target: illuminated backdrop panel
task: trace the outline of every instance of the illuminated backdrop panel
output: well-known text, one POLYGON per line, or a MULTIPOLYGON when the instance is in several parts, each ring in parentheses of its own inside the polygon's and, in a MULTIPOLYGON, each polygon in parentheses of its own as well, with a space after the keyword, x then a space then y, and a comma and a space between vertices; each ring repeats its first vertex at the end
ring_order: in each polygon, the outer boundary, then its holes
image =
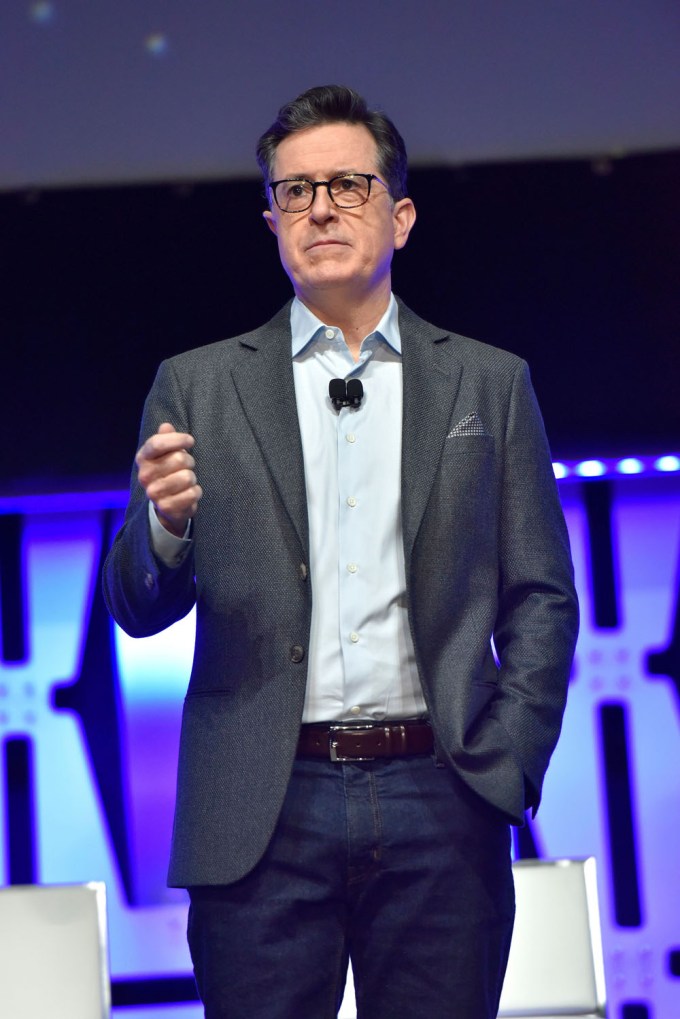
POLYGON ((252 173, 253 125, 269 125, 279 105, 312 85, 335 81, 348 83, 388 110, 406 136, 416 163, 645 150, 678 145, 678 47, 680 27, 676 6, 656 0, 643 4, 622 0, 569 0, 568 4, 525 0, 520 7, 497 0, 453 3, 448 0, 400 0, 391 17, 380 4, 344 0, 341 11, 335 4, 301 4, 286 8, 271 0, 252 0, 248 3, 115 0, 30 0, 0 5, 0 92, 12 100, 0 105, 0 188, 124 180, 201 178, 252 173))
MULTIPOLYGON (((0 603, 3 630, 0 688, 0 877, 4 883, 106 881, 108 895, 114 1006, 127 1017, 198 1017, 185 938, 186 893, 165 888, 165 871, 171 827, 179 720, 193 647, 193 614, 158 637, 134 641, 109 622, 97 579, 102 558, 121 519, 126 494, 117 492, 4 499, 0 504, 0 603)), ((582 623, 563 735, 550 768, 541 813, 515 836, 517 856, 597 856, 611 1016, 623 1019, 675 1019, 680 1012, 680 893, 678 873, 680 742, 680 460, 668 457, 555 465, 574 553, 582 623)))

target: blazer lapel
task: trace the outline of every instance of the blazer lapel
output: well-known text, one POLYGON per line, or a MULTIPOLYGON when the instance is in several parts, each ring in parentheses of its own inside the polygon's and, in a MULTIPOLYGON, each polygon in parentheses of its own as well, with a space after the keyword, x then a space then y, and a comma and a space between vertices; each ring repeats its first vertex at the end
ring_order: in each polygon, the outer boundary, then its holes
POLYGON ((288 515, 306 552, 308 548, 308 525, 303 455, 295 396, 291 349, 290 308, 289 303, 266 325, 241 339, 242 357, 238 366, 232 369, 234 383, 246 417, 258 442, 263 457, 288 515))
POLYGON ((413 548, 440 460, 462 373, 462 366, 450 356, 451 335, 419 319, 399 301, 399 320, 402 343, 403 377, 402 474, 402 522, 406 563, 408 569, 413 548))
MULTIPOLYGON (((403 375, 402 470, 402 522, 407 566, 431 490, 459 387, 462 368, 450 355, 451 335, 421 320, 399 301, 399 322, 402 341, 403 375)), ((304 549, 308 550, 308 525, 303 455, 295 396, 291 351, 290 308, 289 304, 266 325, 241 339, 242 357, 238 366, 232 369, 234 383, 246 417, 256 437, 276 488, 304 549)))

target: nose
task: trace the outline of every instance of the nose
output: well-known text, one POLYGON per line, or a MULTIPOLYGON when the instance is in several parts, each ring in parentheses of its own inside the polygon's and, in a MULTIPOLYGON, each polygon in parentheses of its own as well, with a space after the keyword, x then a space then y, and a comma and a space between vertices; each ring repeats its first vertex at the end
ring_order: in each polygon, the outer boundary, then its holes
POLYGON ((324 222, 337 217, 337 207, 331 199, 327 187, 324 185, 316 187, 312 203, 308 211, 309 219, 319 222, 324 222))

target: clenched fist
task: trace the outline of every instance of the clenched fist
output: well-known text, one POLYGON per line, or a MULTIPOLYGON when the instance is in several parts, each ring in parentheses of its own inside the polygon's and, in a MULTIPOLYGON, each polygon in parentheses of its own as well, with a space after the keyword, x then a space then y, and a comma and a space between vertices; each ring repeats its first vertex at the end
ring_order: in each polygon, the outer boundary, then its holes
POLYGON ((155 508, 159 520, 166 529, 178 537, 184 536, 188 521, 196 514, 202 491, 194 472, 195 462, 189 451, 194 446, 195 440, 191 434, 176 432, 172 424, 166 422, 160 425, 158 432, 149 438, 137 452, 136 459, 139 481, 155 508))

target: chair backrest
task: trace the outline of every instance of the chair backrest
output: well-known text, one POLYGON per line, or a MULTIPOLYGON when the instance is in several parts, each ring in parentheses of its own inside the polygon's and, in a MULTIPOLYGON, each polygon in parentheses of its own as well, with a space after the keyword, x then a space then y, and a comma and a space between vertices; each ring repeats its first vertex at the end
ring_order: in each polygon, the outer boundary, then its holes
POLYGON ((88 884, 61 886, 12 886, 0 888, 0 1015, 20 1019, 110 1019, 110 988, 107 941, 105 887, 103 883, 93 882, 88 884))
POLYGON ((606 1001, 603 957, 598 902, 595 859, 591 857, 583 860, 517 861, 513 868, 516 891, 516 919, 507 971, 498 1015, 504 1019, 549 1019, 553 1017, 578 1017, 582 1019, 598 1019, 605 1016, 606 1001))

